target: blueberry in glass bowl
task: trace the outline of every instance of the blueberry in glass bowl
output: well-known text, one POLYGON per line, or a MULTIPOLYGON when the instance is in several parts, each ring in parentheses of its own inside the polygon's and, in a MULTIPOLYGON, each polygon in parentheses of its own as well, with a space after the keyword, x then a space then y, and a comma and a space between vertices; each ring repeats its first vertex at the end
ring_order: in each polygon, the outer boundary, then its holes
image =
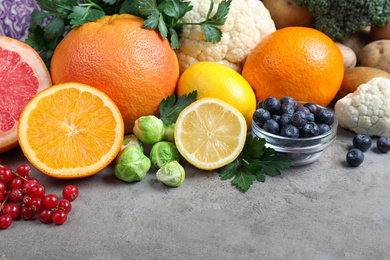
MULTIPOLYGON (((267 147, 274 149, 277 153, 285 156, 291 160, 294 166, 306 165, 317 161, 324 152, 336 139, 338 123, 337 119, 334 115, 333 111, 327 108, 307 102, 297 101, 289 97, 283 97, 280 101, 281 105, 278 111, 274 106, 271 113, 271 119, 274 113, 280 117, 279 124, 279 132, 274 131, 278 128, 274 124, 270 130, 268 126, 264 128, 264 123, 256 121, 256 117, 252 117, 252 135, 265 139, 267 147), (293 114, 291 109, 284 109, 288 106, 283 104, 287 102, 296 106, 293 114)), ((266 99, 261 103, 266 103, 266 99)), ((273 97, 273 103, 276 103, 273 97)))

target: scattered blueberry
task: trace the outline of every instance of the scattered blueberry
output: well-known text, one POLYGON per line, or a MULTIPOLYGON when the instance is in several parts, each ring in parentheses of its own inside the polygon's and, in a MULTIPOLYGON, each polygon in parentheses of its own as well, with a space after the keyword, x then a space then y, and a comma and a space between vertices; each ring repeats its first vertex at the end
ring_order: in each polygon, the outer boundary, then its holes
POLYGON ((298 127, 300 127, 304 126, 307 122, 307 114, 302 111, 298 111, 294 113, 291 120, 292 124, 298 127))
POLYGON ((380 152, 385 153, 389 152, 390 150, 390 137, 380 137, 377 141, 377 147, 380 152))
POLYGON ((346 159, 349 165, 356 167, 360 165, 364 160, 364 153, 360 149, 354 148, 347 152, 347 154, 346 159))
POLYGON ((269 111, 263 108, 258 108, 254 113, 253 118, 256 123, 260 126, 264 126, 263 125, 267 120, 271 119, 271 115, 269 111))
POLYGON ((290 103, 283 103, 282 105, 281 103, 281 108, 280 110, 282 114, 286 113, 288 114, 292 114, 296 111, 295 110, 294 104, 290 103))
POLYGON ((372 140, 370 136, 363 134, 357 134, 353 139, 353 144, 354 148, 356 148, 364 152, 368 150, 371 146, 372 144, 372 140))
POLYGON ((277 98, 273 97, 269 97, 264 100, 264 108, 268 110, 271 114, 280 114, 281 103, 280 102, 277 98))
POLYGON ((280 120, 280 125, 283 126, 288 125, 286 124, 291 124, 292 114, 289 114, 285 113, 287 114, 282 114, 280 120))
POLYGON ((318 109, 318 106, 316 104, 309 102, 307 104, 306 102, 303 106, 308 108, 311 114, 312 113, 314 116, 314 113, 315 115, 318 109))
POLYGON ((319 128, 319 132, 320 130, 319 134, 321 135, 328 132, 329 130, 330 132, 330 126, 326 124, 322 123, 318 124, 317 124, 319 128))
POLYGON ((279 125, 275 120, 271 119, 270 119, 266 121, 263 126, 263 129, 268 132, 273 134, 277 134, 279 131, 279 125))
POLYGON ((319 128, 317 124, 315 123, 307 123, 302 127, 301 134, 302 137, 311 137, 318 136, 319 134, 319 128))
POLYGON ((288 125, 283 126, 280 132, 281 136, 293 138, 298 138, 299 136, 299 129, 295 126, 290 124, 286 124, 288 125))
POLYGON ((331 111, 325 108, 322 108, 318 109, 315 115, 316 122, 319 123, 324 123, 329 125, 333 124, 334 120, 334 113, 331 111))

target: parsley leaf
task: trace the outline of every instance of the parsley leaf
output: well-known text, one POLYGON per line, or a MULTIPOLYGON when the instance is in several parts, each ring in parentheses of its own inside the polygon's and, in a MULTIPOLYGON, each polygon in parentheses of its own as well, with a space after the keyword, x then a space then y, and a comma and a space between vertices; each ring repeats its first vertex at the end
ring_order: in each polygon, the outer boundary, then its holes
POLYGON ((162 100, 160 104, 160 119, 162 120, 164 124, 169 125, 175 123, 181 111, 196 100, 197 95, 197 91, 196 90, 186 95, 185 94, 181 96, 176 100, 176 98, 175 94, 173 94, 162 100))
POLYGON ((93 7, 96 7, 101 8, 97 5, 91 4, 84 4, 86 5, 75 6, 73 7, 73 11, 68 17, 70 20, 71 28, 74 28, 78 26, 88 22, 97 20, 105 15, 105 12, 101 9, 93 9, 93 7))
POLYGON ((253 137, 252 134, 248 134, 242 151, 238 158, 233 162, 228 165, 220 169, 220 176, 222 180, 234 179, 231 182, 243 191, 248 191, 254 181, 266 182, 265 175, 274 176, 280 175, 282 170, 286 169, 292 166, 292 163, 289 159, 282 155, 276 154, 274 150, 265 146, 265 140, 257 137, 253 137))

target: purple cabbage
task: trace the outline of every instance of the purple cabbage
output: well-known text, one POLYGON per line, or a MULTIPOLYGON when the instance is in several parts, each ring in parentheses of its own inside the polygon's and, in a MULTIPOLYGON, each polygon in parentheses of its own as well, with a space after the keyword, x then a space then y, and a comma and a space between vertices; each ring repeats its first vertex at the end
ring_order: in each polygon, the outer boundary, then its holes
POLYGON ((40 10, 39 6, 35 0, 0 0, 0 35, 9 37, 17 39, 21 41, 25 41, 29 34, 28 30, 30 26, 30 17, 33 10, 40 10))

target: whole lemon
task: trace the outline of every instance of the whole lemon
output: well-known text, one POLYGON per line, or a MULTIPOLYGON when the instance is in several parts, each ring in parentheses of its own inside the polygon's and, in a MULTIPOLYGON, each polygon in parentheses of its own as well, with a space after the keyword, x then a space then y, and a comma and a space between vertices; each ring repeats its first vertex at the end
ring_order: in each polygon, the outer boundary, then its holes
POLYGON ((256 108, 256 98, 253 89, 245 79, 237 72, 229 67, 218 63, 205 61, 203 62, 198 62, 188 67, 183 73, 179 79, 177 89, 177 95, 180 96, 196 90, 197 92, 197 99, 208 97, 216 98, 226 102, 236 108, 245 117, 248 131, 251 130, 252 118, 256 108))

